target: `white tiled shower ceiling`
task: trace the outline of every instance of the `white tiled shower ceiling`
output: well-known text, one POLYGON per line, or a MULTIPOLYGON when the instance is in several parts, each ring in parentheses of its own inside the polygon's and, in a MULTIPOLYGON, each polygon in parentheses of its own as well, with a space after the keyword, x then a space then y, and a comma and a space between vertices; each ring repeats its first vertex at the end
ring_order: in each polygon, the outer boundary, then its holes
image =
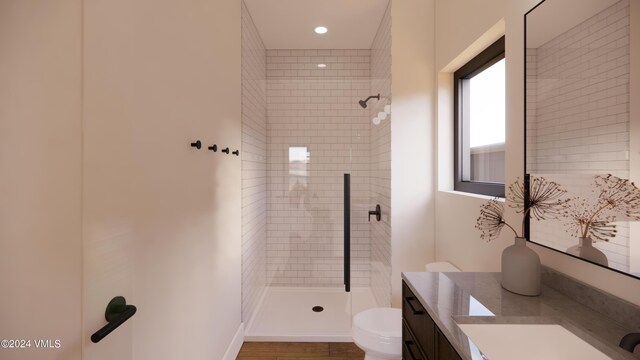
POLYGON ((343 282, 343 173, 351 173, 351 249, 352 253, 351 278, 352 286, 369 286, 370 257, 369 224, 366 217, 369 209, 370 163, 370 113, 358 105, 358 101, 370 95, 370 50, 267 50, 267 171, 268 175, 267 248, 267 277, 270 284, 282 286, 341 286, 343 282), (327 68, 317 68, 319 63, 327 64, 327 68))
MULTIPOLYGON (((622 0, 536 49, 527 49, 527 168, 530 173, 554 180, 570 189, 572 195, 592 196, 591 187, 593 175, 610 173, 623 178, 629 178, 629 0, 622 0), (534 84, 532 78, 538 78, 534 84)), ((617 236, 609 242, 598 242, 594 245, 605 253, 609 261, 609 266, 624 271, 629 271, 629 229, 627 224, 619 224, 617 236)), ((568 235, 560 221, 546 221, 542 223, 532 222, 532 239, 544 239, 543 243, 563 251, 577 243, 577 239, 568 235)))

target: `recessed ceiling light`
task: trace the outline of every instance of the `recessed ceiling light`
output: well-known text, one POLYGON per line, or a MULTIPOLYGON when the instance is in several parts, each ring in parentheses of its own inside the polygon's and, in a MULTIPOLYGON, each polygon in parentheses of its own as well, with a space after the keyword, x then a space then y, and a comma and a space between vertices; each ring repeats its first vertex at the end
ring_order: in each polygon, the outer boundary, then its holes
POLYGON ((316 65, 318 66, 316 67, 321 68, 325 68, 328 66, 325 64, 321 63, 316 65))
POLYGON ((314 31, 318 34, 323 34, 327 33, 328 29, 326 27, 322 26, 317 26, 314 31))

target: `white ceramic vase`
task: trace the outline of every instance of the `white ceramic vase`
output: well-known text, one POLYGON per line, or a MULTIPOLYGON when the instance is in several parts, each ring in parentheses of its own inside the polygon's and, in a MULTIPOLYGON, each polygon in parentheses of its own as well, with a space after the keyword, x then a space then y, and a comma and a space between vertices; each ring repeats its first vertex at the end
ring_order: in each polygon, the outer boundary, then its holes
POLYGON ((540 294, 541 290, 541 269, 540 258, 536 252, 526 246, 526 238, 516 237, 514 244, 505 248, 502 254, 501 284, 504 289, 517 294, 529 296, 536 296, 540 294))
POLYGON ((569 247, 566 251, 567 253, 601 265, 608 266, 608 259, 604 253, 593 246, 593 240, 589 237, 579 237, 579 244, 569 247))

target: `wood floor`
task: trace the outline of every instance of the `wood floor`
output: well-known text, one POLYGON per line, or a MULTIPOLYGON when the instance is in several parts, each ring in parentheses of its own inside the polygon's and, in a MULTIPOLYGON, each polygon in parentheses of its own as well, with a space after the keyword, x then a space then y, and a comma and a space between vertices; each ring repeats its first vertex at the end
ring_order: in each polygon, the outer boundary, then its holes
POLYGON ((364 360, 364 352, 353 343, 297 343, 275 342, 245 342, 236 360, 292 360, 296 359, 305 360, 364 360))

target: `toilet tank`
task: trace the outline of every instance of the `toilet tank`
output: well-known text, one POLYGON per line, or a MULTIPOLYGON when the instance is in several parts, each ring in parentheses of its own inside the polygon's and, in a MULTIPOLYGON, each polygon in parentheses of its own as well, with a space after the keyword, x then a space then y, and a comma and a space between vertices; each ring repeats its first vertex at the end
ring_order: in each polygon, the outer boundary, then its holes
POLYGON ((445 262, 437 262, 429 263, 425 265, 425 268, 427 272, 460 272, 461 270, 452 264, 448 262, 444 261, 445 262))

